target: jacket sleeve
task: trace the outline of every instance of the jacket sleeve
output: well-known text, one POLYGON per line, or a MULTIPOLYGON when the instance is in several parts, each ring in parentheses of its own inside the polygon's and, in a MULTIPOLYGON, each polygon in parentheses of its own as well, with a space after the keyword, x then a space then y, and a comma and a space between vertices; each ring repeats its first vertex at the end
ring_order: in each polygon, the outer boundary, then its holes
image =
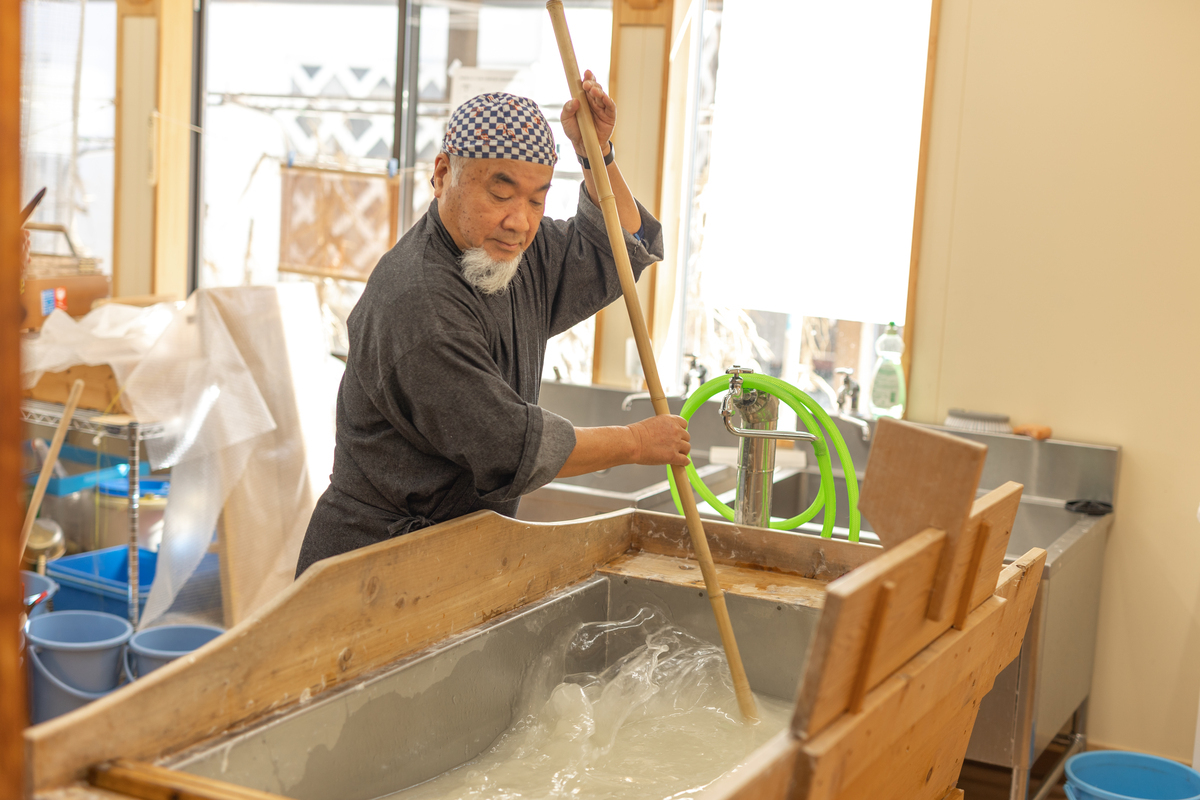
POLYGON ((525 401, 503 380, 490 356, 483 334, 469 331, 448 331, 435 333, 407 353, 383 378, 372 399, 385 418, 420 450, 450 460, 473 475, 477 497, 490 503, 512 500, 549 482, 556 476, 575 446, 574 428, 567 419, 525 401))
MULTIPOLYGON (((539 254, 547 266, 546 305, 549 311, 549 331, 551 336, 559 334, 592 315, 621 296, 620 284, 601 210, 591 199, 581 181, 576 216, 567 221, 545 219, 537 243, 545 251, 539 254)), ((663 259, 663 240, 661 224, 638 202, 642 222, 641 239, 623 230, 626 247, 636 280, 647 265, 663 259)))

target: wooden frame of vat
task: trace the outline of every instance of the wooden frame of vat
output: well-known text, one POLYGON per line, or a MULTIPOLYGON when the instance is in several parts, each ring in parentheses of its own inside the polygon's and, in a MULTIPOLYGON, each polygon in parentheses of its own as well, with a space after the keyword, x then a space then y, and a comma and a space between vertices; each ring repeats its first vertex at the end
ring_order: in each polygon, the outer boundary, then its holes
MULTIPOLYGON (((974 444, 895 422, 879 425, 880 446, 921 436, 913 449, 883 446, 867 469, 874 513, 933 519, 945 508, 968 508, 954 537, 930 526, 884 548, 711 522, 705 526, 725 591, 824 607, 800 688, 793 726, 754 753, 749 764, 708 789, 711 798, 944 798, 953 790, 979 701, 998 673, 1018 652, 1045 556, 1036 550, 1003 572, 992 555, 1005 550, 1021 487, 1011 483, 974 502, 975 481, 959 482, 947 497, 935 491, 908 492, 885 475, 919 475, 922 462, 971 465, 978 452, 974 444), (949 606, 957 612, 930 620, 931 596, 963 562, 963 580, 951 584, 949 606)), ((526 523, 483 512, 318 563, 275 601, 199 651, 75 712, 26 731, 28 790, 41 798, 112 798, 103 790, 66 786, 89 776, 104 786, 105 775, 123 775, 120 791, 140 797, 263 798, 227 785, 204 786, 180 772, 176 783, 162 789, 163 770, 144 765, 279 712, 323 691, 351 682, 429 646, 603 571, 691 586, 697 579, 684 520, 670 515, 632 510, 564 523, 526 523), (130 759, 110 769, 105 762, 130 759)))

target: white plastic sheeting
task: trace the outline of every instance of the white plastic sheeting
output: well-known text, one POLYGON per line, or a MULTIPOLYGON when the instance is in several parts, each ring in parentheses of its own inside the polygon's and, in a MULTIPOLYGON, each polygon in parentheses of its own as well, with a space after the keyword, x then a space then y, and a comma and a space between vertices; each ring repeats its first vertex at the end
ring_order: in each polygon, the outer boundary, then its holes
POLYGON ((165 435, 144 442, 152 469, 171 469, 171 487, 153 586, 140 622, 142 628, 169 617, 207 614, 224 607, 223 622, 232 624, 262 605, 291 582, 304 532, 316 500, 327 484, 332 465, 335 403, 342 363, 330 357, 315 291, 311 283, 199 290, 179 309, 160 306, 145 311, 117 305, 105 306, 77 323, 50 318, 42 335, 25 354, 38 370, 58 370, 77 363, 111 364, 136 419, 165 424, 165 435), (208 552, 219 550, 221 577, 183 591, 208 552), (224 512, 219 548, 214 548, 214 533, 224 512))
POLYGON ((154 345, 175 316, 176 304, 164 303, 142 308, 113 303, 102 306, 77 321, 62 310, 56 309, 46 319, 39 336, 22 340, 22 386, 27 389, 33 387, 45 372, 59 372, 76 365, 110 365, 119 384, 123 385, 140 360, 154 345))

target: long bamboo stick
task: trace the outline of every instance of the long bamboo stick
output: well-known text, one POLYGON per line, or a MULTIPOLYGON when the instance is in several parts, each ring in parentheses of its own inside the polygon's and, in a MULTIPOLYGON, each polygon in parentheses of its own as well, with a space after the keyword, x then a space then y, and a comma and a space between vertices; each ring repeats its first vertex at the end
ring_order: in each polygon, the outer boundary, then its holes
POLYGON ((77 378, 73 384, 59 424, 56 429, 48 454, 42 468, 29 504, 20 536, 19 558, 23 556, 39 509, 73 416, 84 389, 84 382, 77 378))
MULTIPOLYGON (((553 25, 571 96, 580 104, 577 117, 589 162, 596 166, 592 171, 637 348, 656 415, 669 415, 670 411, 658 372, 650 338, 639 301, 614 194, 603 161, 603 156, 588 101, 583 92, 581 79, 561 0, 549 0, 547 6, 553 25)), ((691 539, 703 576, 731 673, 740 710, 745 720, 757 720, 756 706, 737 647, 723 592, 719 583, 693 493, 684 467, 671 466, 683 506, 691 539)))

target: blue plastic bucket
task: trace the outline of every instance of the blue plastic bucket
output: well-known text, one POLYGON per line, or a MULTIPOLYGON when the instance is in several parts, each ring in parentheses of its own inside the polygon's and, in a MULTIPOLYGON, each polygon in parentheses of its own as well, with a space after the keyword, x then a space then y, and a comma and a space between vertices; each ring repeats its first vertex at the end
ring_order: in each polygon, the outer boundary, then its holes
POLYGON ((48 577, 29 571, 22 570, 21 575, 23 591, 23 598, 39 594, 43 592, 48 592, 47 597, 37 603, 29 613, 29 617, 35 617, 48 612, 50 607, 50 602, 59 589, 58 583, 48 577))
POLYGON ((1073 800, 1200 800, 1200 773, 1175 761, 1146 754, 1114 751, 1097 751, 1074 756, 1067 761, 1066 768, 1067 779, 1066 794, 1073 800))
POLYGON ((132 624, 120 617, 102 612, 74 610, 50 612, 28 620, 26 634, 30 646, 39 648, 39 660, 49 673, 71 688, 87 693, 107 692, 118 686, 122 648, 133 633, 132 624))
POLYGON ((82 691, 66 684, 49 670, 43 661, 37 647, 27 646, 25 653, 29 663, 30 685, 30 708, 32 724, 37 724, 75 710, 94 700, 106 695, 110 692, 90 692, 82 691))
POLYGON ((134 634, 129 642, 130 660, 130 669, 133 676, 144 676, 175 659, 194 651, 223 633, 222 629, 213 626, 192 624, 166 625, 145 629, 134 634))

